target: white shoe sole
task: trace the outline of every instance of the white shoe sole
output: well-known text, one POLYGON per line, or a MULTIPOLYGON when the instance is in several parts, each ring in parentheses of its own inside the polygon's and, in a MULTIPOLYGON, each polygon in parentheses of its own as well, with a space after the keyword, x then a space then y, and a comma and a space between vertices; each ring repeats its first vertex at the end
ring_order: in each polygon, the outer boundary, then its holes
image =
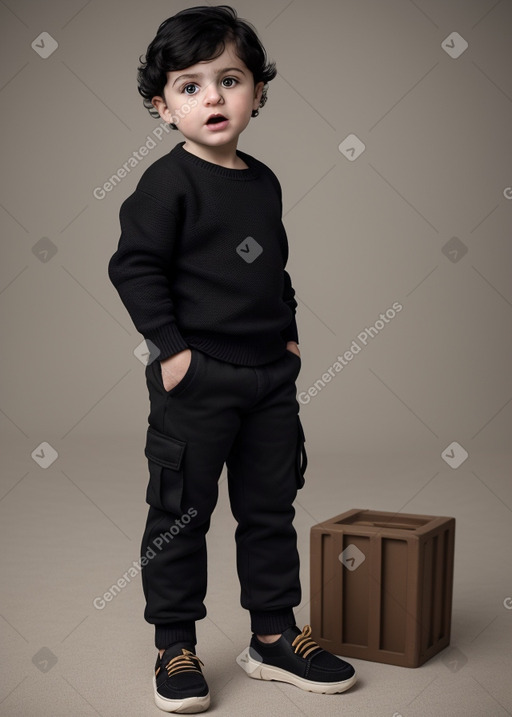
POLYGON ((182 699, 170 699, 162 697, 157 691, 156 682, 156 678, 153 676, 153 683, 155 704, 162 710, 168 712, 173 713, 188 714, 206 711, 210 705, 210 693, 204 696, 191 697, 182 699))
POLYGON ((242 654, 237 662, 251 678, 265 680, 275 680, 285 682, 296 686, 306 691, 322 694, 334 694, 344 692, 353 686, 357 680, 357 675, 355 674, 347 680, 329 683, 313 681, 298 676, 284 669, 257 661, 252 658, 248 647, 242 654))

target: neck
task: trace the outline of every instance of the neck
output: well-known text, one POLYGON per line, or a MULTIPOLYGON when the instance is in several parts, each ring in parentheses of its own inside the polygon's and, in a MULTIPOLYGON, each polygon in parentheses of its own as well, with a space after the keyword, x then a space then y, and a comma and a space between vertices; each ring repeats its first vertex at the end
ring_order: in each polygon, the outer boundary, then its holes
POLYGON ((211 162, 230 169, 242 169, 248 166, 236 155, 237 142, 236 140, 226 145, 219 147, 212 147, 191 142, 188 140, 183 144, 183 149, 206 161, 211 162))

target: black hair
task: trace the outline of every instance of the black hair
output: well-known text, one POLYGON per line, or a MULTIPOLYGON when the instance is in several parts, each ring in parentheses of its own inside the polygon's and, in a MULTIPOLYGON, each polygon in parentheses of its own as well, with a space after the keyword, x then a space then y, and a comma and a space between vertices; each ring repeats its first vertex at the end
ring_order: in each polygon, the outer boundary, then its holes
MULTIPOLYGON (((266 84, 277 75, 275 63, 267 62, 267 55, 254 27, 249 22, 238 17, 236 12, 232 7, 225 5, 213 6, 197 6, 183 10, 161 23, 155 37, 148 47, 145 61, 139 56, 140 65, 137 71, 138 90, 143 98, 143 104, 153 118, 158 119, 160 115, 150 100, 156 96, 162 97, 167 80, 166 72, 184 69, 202 61, 215 59, 224 51, 226 42, 234 42, 238 56, 252 73, 255 85, 262 80, 266 84)), ((259 108, 263 107, 267 100, 267 89, 265 85, 260 101, 259 108)), ((252 110, 252 117, 258 116, 259 110, 252 110)), ((171 129, 177 129, 177 125, 170 123, 171 129)))

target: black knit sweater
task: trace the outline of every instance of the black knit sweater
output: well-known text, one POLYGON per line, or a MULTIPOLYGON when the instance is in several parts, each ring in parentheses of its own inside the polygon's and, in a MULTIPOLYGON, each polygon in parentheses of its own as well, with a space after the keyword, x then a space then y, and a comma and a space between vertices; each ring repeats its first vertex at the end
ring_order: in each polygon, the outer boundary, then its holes
POLYGON ((154 162, 142 175, 135 190, 120 206, 121 234, 117 249, 108 264, 108 274, 138 331, 159 349, 160 361, 191 346, 222 360, 242 365, 258 365, 275 360, 284 354, 287 340, 298 341, 295 315, 297 304, 289 275, 285 270, 288 257, 288 243, 282 220, 281 187, 275 174, 262 162, 239 150, 236 154, 248 165, 248 169, 230 169, 202 159, 184 149, 181 141, 171 151, 154 162))

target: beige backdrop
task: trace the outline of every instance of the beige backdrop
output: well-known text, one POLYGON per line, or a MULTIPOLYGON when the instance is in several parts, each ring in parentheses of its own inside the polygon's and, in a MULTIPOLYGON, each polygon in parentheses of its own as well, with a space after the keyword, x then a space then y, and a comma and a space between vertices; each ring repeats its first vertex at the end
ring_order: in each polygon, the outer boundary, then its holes
MULTIPOLYGON (((489 532, 497 515, 503 531, 493 536, 492 551, 510 541, 511 483, 509 475, 512 407, 512 294, 511 290, 512 144, 512 2, 487 0, 320 0, 236 1, 233 7, 255 25, 279 74, 270 84, 268 103, 240 138, 239 148, 269 164, 281 180, 290 254, 288 267, 296 290, 302 369, 297 383, 310 463, 307 486, 298 497, 304 550, 310 525, 354 506, 456 515, 459 505, 469 511, 459 533, 459 569, 471 569, 470 542, 483 504, 489 532), (345 354, 343 369, 321 378, 345 354)), ((107 275, 107 265, 120 237, 118 210, 147 167, 184 138, 179 132, 168 132, 144 110, 136 85, 137 63, 163 19, 197 2, 94 0, 7 0, 1 3, 2 55, 0 74, 2 185, 2 258, 0 269, 2 487, 0 515, 10 549, 5 575, 10 576, 0 640, 19 644, 22 635, 36 634, 29 657, 56 632, 62 640, 87 615, 98 618, 89 601, 119 576, 113 531, 126 558, 136 555, 145 513, 146 466, 143 452, 149 407, 143 365, 136 354, 141 340, 107 275), (95 585, 83 599, 83 585, 73 591, 74 613, 68 599, 52 603, 50 596, 71 588, 59 564, 73 565, 73 549, 82 545, 81 571, 94 568, 95 585), (23 563, 48 597, 45 615, 21 599, 17 576, 23 563), (111 191, 97 191, 147 142, 150 150, 111 191), (93 556, 106 554, 113 549, 111 566, 101 572, 93 556), (74 525, 69 547, 61 544, 70 524, 59 524, 64 512, 74 525), (16 546, 31 524, 34 540, 22 550, 16 546), (45 529, 53 524, 61 537, 52 542, 45 529)), ((502 569, 486 617, 502 616, 508 577, 502 569)), ((479 575, 483 585, 496 571, 488 560, 479 575)), ((20 681, 14 673, 0 698, 20 681)))

